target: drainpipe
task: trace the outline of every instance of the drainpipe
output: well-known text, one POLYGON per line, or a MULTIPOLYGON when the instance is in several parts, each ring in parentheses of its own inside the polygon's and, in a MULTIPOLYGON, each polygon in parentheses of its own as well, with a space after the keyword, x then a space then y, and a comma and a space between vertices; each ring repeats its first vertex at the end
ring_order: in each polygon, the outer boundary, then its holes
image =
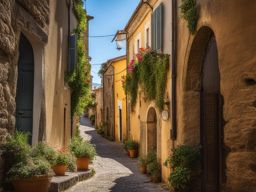
POLYGON ((177 119, 176 96, 176 79, 177 73, 176 69, 177 57, 177 0, 172 0, 172 54, 173 52, 172 59, 172 97, 171 101, 172 103, 172 125, 171 134, 171 138, 173 141, 176 140, 177 136, 177 119))

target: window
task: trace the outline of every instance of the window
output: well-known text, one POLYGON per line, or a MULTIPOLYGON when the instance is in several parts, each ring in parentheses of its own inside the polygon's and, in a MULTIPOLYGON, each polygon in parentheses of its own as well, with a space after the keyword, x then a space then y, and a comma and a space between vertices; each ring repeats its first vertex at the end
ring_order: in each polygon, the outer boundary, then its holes
POLYGON ((161 52, 163 48, 163 3, 161 3, 155 10, 152 15, 152 48, 153 50, 161 52))
POLYGON ((76 42, 77 38, 75 34, 73 34, 69 36, 69 60, 68 71, 71 72, 73 71, 77 62, 77 57, 76 42))
POLYGON ((140 41, 141 40, 137 39, 137 54, 139 52, 140 48, 140 41))
POLYGON ((146 48, 147 48, 151 47, 149 45, 149 28, 147 28, 146 31, 146 48))

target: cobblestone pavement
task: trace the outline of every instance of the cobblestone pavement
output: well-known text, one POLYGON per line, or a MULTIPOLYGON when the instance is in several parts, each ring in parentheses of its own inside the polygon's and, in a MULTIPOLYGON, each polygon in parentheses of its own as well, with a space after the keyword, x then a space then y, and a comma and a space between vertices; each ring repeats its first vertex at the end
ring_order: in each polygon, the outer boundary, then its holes
POLYGON ((81 134, 85 139, 89 140, 96 145, 97 153, 98 154, 92 166, 95 169, 96 173, 93 178, 83 182, 79 183, 67 192, 110 192, 108 191, 117 192, 164 192, 164 191, 159 184, 154 184, 149 182, 149 178, 144 175, 139 173, 137 165, 138 164, 137 160, 128 158, 125 152, 120 144, 106 140, 96 133, 94 128, 92 128, 88 120, 82 117, 80 129, 81 134))

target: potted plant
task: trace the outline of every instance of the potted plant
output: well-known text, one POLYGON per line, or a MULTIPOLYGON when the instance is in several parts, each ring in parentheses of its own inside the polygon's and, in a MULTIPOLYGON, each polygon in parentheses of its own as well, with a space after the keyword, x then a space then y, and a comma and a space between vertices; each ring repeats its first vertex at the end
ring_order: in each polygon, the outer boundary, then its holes
POLYGON ((7 174, 8 178, 12 183, 16 192, 47 192, 50 185, 50 179, 51 181, 49 174, 50 169, 50 165, 46 160, 38 158, 29 158, 25 160, 18 163, 14 164, 7 174))
POLYGON ((146 161, 147 161, 147 172, 150 177, 151 181, 155 183, 161 182, 161 164, 158 162, 156 152, 153 150, 148 153, 146 161))
POLYGON ((155 161, 152 162, 147 165, 147 170, 150 177, 151 182, 156 183, 162 182, 161 181, 161 164, 159 162, 155 161))
POLYGON ((56 175, 59 176, 64 176, 67 169, 70 161, 69 158, 68 154, 62 152, 58 152, 57 151, 56 156, 54 163, 52 164, 52 168, 56 175))
POLYGON ((137 142, 132 140, 128 140, 126 144, 127 145, 127 149, 129 152, 130 157, 132 158, 136 158, 138 155, 138 143, 137 142))
POLYGON ((147 172, 147 159, 142 157, 139 157, 139 161, 140 171, 141 173, 146 174, 147 172))
POLYGON ((76 161, 77 169, 81 171, 83 171, 88 170, 89 164, 91 160, 95 157, 96 153, 95 147, 90 143, 86 141, 83 141, 83 139, 81 137, 77 136, 73 138, 70 144, 70 151, 74 154, 77 159, 76 161))

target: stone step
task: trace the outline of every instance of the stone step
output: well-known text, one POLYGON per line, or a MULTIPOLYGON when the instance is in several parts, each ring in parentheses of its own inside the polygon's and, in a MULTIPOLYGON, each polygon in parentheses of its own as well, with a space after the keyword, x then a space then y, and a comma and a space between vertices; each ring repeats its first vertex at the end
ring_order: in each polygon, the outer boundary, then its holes
POLYGON ((73 186, 78 182, 83 181, 90 178, 94 175, 94 171, 95 170, 91 169, 90 170, 82 172, 67 172, 65 176, 55 176, 52 178, 50 187, 49 192, 59 192, 64 191, 73 186))

